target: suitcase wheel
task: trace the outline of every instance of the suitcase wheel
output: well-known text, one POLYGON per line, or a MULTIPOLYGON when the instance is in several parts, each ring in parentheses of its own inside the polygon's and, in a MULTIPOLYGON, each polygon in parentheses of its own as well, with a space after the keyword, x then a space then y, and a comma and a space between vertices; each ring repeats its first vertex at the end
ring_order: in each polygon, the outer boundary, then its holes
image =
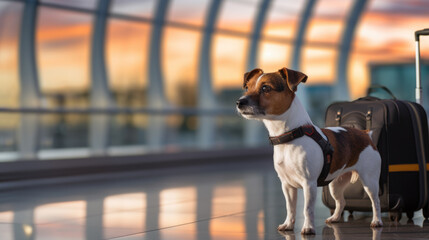
POLYGON ((410 212, 406 212, 406 214, 409 220, 410 219, 411 220, 414 216, 414 212, 412 211, 408 211, 410 212))
POLYGON ((402 212, 400 211, 398 212, 389 212, 389 217, 391 221, 399 222, 401 220, 402 216, 402 212))

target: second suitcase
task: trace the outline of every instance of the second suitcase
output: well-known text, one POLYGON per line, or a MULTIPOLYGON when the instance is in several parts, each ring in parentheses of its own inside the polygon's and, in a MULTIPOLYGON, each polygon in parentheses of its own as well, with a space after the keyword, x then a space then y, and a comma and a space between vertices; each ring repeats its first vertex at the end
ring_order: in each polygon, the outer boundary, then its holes
MULTIPOLYGON (((380 180, 380 202, 382 211, 391 213, 391 220, 399 220, 403 211, 411 218, 415 211, 419 210, 427 204, 426 160, 428 156, 428 130, 426 113, 420 105, 412 102, 396 100, 383 100, 369 96, 350 102, 340 102, 330 105, 327 110, 325 122, 327 127, 343 126, 372 131, 372 138, 382 156, 382 164, 380 180)), ((348 185, 344 193, 346 201, 345 210, 354 211, 371 211, 371 203, 360 182, 348 185)), ((335 209, 335 203, 329 192, 329 188, 324 186, 322 198, 325 205, 331 209, 335 209)))

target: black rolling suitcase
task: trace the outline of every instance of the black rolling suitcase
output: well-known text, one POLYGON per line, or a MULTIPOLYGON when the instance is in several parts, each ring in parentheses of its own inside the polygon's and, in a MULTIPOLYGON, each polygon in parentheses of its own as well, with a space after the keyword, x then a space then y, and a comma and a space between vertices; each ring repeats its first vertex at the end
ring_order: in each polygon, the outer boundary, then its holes
MULTIPOLYGON (((337 126, 345 126, 372 131, 372 139, 377 146, 382 158, 382 164, 380 180, 380 200, 381 210, 390 213, 390 219, 399 221, 404 211, 411 219, 416 211, 423 209, 424 218, 429 218, 428 188, 429 184, 427 163, 429 155, 428 125, 426 113, 421 104, 393 99, 384 100, 368 96, 351 102, 339 102, 331 104, 327 109, 325 123, 326 127, 337 126)), ((371 203, 360 182, 348 185, 344 193, 346 201, 345 210, 354 211, 371 211, 371 203)), ((335 203, 329 192, 329 188, 325 186, 323 190, 322 201, 331 210, 335 209, 335 203)), ((419 70, 419 49, 416 56, 417 72, 416 101, 421 102, 421 92, 419 70)), ((416 32, 416 40, 418 44, 418 35, 428 35, 429 29, 416 32)), ((374 90, 370 87, 368 94, 374 90)), ((393 96, 388 89, 384 89, 393 96)), ((416 44, 417 50, 420 45, 416 44)))

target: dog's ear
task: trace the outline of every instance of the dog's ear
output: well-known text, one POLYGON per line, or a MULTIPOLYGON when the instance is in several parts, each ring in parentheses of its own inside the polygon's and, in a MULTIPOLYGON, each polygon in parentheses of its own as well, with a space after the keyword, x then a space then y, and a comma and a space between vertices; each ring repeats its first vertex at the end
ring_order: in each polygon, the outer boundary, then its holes
POLYGON ((260 68, 256 68, 249 72, 246 72, 244 75, 243 88, 245 88, 249 80, 256 75, 259 75, 263 73, 263 70, 259 69, 260 68))
POLYGON ((289 69, 285 68, 283 68, 279 70, 279 71, 282 77, 286 82, 289 89, 293 92, 297 91, 297 87, 301 82, 305 83, 306 82, 308 77, 303 73, 289 69))

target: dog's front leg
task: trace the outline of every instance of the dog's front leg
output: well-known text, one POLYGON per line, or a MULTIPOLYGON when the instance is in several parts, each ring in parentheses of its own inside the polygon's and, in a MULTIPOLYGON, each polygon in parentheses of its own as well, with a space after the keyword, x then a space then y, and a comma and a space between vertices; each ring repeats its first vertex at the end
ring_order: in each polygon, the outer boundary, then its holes
POLYGON ((289 184, 283 183, 282 184, 282 189, 285 197, 286 203, 286 207, 287 215, 285 220, 284 223, 278 226, 278 230, 281 231, 292 231, 294 228, 295 218, 296 214, 297 194, 297 189, 288 185, 289 184))
POLYGON ((317 193, 317 185, 314 181, 314 183, 308 183, 303 186, 304 200, 305 198, 304 207, 304 224, 302 229, 301 234, 306 235, 313 235, 315 234, 314 223, 314 212, 315 204, 317 193))

